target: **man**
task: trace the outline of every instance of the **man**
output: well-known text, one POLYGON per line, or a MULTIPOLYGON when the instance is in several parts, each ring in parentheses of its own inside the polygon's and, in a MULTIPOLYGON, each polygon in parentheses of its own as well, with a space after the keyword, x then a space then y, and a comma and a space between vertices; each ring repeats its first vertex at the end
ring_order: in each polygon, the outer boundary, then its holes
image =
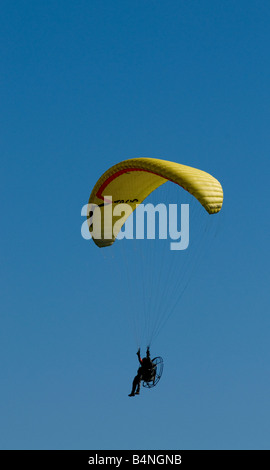
POLYGON ((137 374, 134 379, 133 381, 132 390, 129 396, 132 397, 136 395, 139 395, 140 391, 141 381, 144 377, 151 377, 154 370, 154 365, 151 360, 150 355, 150 351, 149 347, 147 347, 146 358, 145 356, 142 360, 140 354, 140 348, 137 353, 138 359, 141 365, 138 370, 137 374))

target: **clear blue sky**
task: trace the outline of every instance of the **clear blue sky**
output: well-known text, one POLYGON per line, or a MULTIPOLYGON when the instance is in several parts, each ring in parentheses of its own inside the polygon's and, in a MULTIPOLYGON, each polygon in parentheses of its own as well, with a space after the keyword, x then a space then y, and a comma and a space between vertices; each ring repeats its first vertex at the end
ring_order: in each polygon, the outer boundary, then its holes
POLYGON ((2 211, 1 215, 0 388, 0 449, 269 449, 270 427, 269 267, 270 65, 270 5, 268 1, 128 1, 67 1, 15 1, 1 2, 0 48, 1 52, 1 125, 0 155, 2 211), (100 250, 81 237, 81 211, 97 178, 110 166, 124 159, 138 156, 159 157, 200 168, 211 173, 221 181, 225 196, 219 223, 218 237, 189 284, 177 310, 153 345, 153 353, 163 355, 165 362, 164 376, 156 388, 132 400, 127 396, 137 367, 136 348, 116 286, 118 279, 112 278, 100 250))

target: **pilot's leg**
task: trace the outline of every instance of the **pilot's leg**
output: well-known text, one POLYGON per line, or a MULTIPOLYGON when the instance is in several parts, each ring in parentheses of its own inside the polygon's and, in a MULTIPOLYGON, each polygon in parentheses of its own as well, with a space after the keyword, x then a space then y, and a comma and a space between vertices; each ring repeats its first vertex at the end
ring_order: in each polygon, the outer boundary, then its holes
POLYGON ((138 396, 140 392, 141 382, 141 378, 140 376, 137 384, 137 388, 135 393, 136 393, 138 396))
POLYGON ((130 394, 128 395, 131 396, 135 396, 135 391, 138 385, 139 382, 140 384, 140 377, 138 373, 137 377, 136 375, 133 381, 132 390, 130 394))
POLYGON ((135 393, 139 395, 140 391, 142 376, 142 370, 141 367, 138 371, 137 380, 137 388, 135 393))

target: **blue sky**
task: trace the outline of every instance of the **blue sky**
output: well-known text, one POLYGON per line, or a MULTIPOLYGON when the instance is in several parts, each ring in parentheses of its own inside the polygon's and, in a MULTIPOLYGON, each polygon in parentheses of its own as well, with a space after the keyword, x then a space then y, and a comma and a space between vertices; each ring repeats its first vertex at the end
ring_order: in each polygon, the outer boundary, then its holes
POLYGON ((1 358, 0 449, 269 449, 270 424, 269 331, 269 153, 270 91, 269 30, 270 6, 268 1, 102 1, 28 1, 2 1, 0 37, 1 63, 1 122, 0 161, 2 210, 1 221, 1 283, 0 352, 1 358), (81 238, 81 208, 87 201, 94 183, 107 168, 123 159, 141 156, 158 157, 200 168, 216 176, 222 182, 225 197, 217 236, 190 282, 174 313, 153 345, 153 354, 164 356, 164 375, 156 388, 132 400, 127 396, 137 367, 136 346, 126 318, 127 292, 119 292, 119 277, 113 276, 100 249, 81 238))

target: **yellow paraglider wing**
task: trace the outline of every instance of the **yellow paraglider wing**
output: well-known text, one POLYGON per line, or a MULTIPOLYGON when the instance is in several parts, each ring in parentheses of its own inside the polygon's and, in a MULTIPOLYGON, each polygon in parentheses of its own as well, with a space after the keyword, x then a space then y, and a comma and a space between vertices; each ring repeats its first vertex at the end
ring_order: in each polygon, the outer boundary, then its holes
POLYGON ((97 246, 102 247, 111 245, 131 212, 135 210, 137 205, 142 203, 149 194, 166 182, 170 181, 182 187, 196 198, 210 215, 219 212, 222 206, 223 200, 223 191, 220 182, 209 174, 201 170, 180 164, 159 159, 149 158, 135 158, 123 161, 115 165, 109 169, 99 178, 92 191, 89 199, 88 208, 88 217, 89 229, 92 234, 92 237, 97 246), (123 212, 121 216, 121 208, 120 204, 128 204, 130 208, 130 212, 123 212), (93 216, 100 225, 100 231, 93 230, 93 216), (115 207, 119 205, 119 210, 115 216, 115 207), (104 218, 104 214, 107 210, 108 217, 104 218))

